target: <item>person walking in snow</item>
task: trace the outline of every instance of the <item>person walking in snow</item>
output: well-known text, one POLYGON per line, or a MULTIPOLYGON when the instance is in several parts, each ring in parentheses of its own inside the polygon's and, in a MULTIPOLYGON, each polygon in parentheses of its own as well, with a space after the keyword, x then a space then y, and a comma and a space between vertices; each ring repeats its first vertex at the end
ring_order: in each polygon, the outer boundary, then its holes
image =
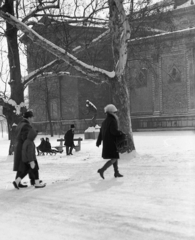
MULTIPOLYGON (((19 171, 19 167, 22 160, 22 146, 24 142, 27 138, 28 133, 32 128, 33 116, 34 118, 32 110, 28 110, 24 113, 22 121, 19 123, 16 129, 16 141, 14 151, 14 160, 13 171, 16 171, 16 178, 20 175, 21 177, 21 173, 19 171)), ((32 174, 30 172, 29 175, 30 181, 33 186, 34 183, 34 179, 32 174)), ((21 182, 19 185, 20 188, 27 187, 27 185, 23 185, 21 182)))
POLYGON ((97 109, 95 105, 91 102, 88 100, 86 100, 86 106, 88 110, 87 115, 90 113, 94 114, 93 115, 92 119, 91 120, 91 124, 94 128, 96 125, 96 121, 97 113, 97 109))
POLYGON ((73 148, 75 147, 73 139, 74 139, 74 131, 75 127, 74 124, 71 124, 70 129, 65 133, 64 138, 65 142, 64 144, 66 147, 66 155, 73 155, 72 152, 73 148))
POLYGON ((96 145, 98 148, 101 144, 102 141, 103 143, 102 154, 102 158, 105 159, 109 159, 111 160, 107 161, 105 165, 97 171, 104 180, 104 173, 108 167, 109 168, 112 164, 113 165, 114 171, 114 177, 124 177, 119 172, 118 168, 118 164, 119 154, 117 151, 116 142, 117 137, 123 136, 123 132, 118 130, 118 122, 117 109, 113 104, 109 104, 104 108, 106 115, 107 115, 105 120, 104 120, 100 129, 100 132, 97 139, 96 145))
POLYGON ((39 168, 38 163, 36 157, 35 151, 36 147, 35 146, 34 141, 37 135, 37 132, 32 128, 31 128, 28 133, 27 138, 24 142, 22 146, 22 161, 20 162, 19 171, 20 173, 13 183, 14 187, 17 189, 19 189, 19 185, 21 181, 22 178, 28 174, 26 173, 31 173, 33 176, 35 180, 35 185, 34 183, 35 188, 42 188, 46 186, 46 184, 42 184, 39 179, 39 168))

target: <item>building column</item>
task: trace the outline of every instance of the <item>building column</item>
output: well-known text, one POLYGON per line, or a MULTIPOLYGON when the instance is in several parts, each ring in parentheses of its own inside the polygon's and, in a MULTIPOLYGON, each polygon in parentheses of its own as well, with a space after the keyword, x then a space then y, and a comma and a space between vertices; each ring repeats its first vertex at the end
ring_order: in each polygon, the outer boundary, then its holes
POLYGON ((154 110, 153 115, 158 116, 160 116, 162 111, 162 91, 161 74, 161 59, 159 56, 158 59, 155 63, 154 61, 154 66, 156 66, 155 70, 156 74, 156 76, 154 76, 154 73, 152 78, 153 86, 153 98, 154 110))
POLYGON ((187 48, 186 51, 186 59, 187 77, 187 82, 186 80, 187 88, 187 96, 188 104, 187 109, 188 107, 188 113, 195 113, 195 64, 193 54, 194 56, 193 52, 194 52, 193 48, 187 48))

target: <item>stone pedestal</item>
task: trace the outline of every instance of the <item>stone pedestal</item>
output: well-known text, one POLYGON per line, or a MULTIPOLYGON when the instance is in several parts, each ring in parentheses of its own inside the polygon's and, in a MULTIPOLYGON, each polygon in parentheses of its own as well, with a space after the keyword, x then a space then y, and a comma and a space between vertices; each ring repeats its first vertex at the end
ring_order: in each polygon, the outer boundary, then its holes
POLYGON ((84 135, 85 139, 97 139, 99 134, 100 128, 97 124, 96 127, 89 127, 89 128, 85 130, 84 135))

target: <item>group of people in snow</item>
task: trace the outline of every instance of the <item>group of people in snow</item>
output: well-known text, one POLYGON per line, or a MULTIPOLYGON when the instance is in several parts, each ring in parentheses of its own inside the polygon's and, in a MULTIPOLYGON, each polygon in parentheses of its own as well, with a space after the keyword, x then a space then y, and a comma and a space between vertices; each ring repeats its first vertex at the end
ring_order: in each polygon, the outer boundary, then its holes
POLYGON ((41 141, 40 145, 37 147, 36 148, 37 150, 37 154, 40 155, 42 154, 43 155, 50 153, 52 154, 53 153, 61 153, 63 152, 55 148, 52 148, 50 141, 48 137, 45 138, 47 139, 42 138, 40 139, 41 141))
POLYGON ((39 167, 36 156, 35 151, 35 146, 34 141, 38 133, 32 126, 33 118, 33 112, 31 110, 24 112, 23 120, 18 124, 16 132, 16 140, 14 152, 14 165, 13 170, 16 171, 16 176, 14 181, 13 182, 14 187, 17 189, 24 188, 28 186, 21 183, 21 181, 28 173, 30 179, 30 183, 36 187, 34 188, 42 188, 46 186, 47 185, 40 180, 39 179, 39 167))
MULTIPOLYGON (((39 179, 39 167, 35 152, 36 147, 34 141, 37 135, 37 131, 32 127, 33 117, 33 113, 30 109, 29 111, 25 112, 22 120, 17 127, 17 131, 15 148, 14 153, 14 166, 13 170, 16 171, 16 176, 13 184, 16 189, 27 187, 27 185, 22 184, 21 181, 28 173, 31 185, 33 185, 37 188, 42 188, 47 185, 40 180, 39 179)), ((104 179, 104 172, 111 166, 113 166, 114 172, 114 177, 124 177, 119 173, 118 166, 119 153, 116 144, 116 139, 125 134, 118 129, 119 124, 118 123, 117 108, 113 104, 109 104, 104 108, 106 115, 106 117, 102 124, 96 144, 97 148, 103 143, 102 152, 102 158, 108 160, 103 166, 97 171, 102 179, 104 179)), ((74 135, 75 125, 71 124, 70 128, 64 136, 65 143, 64 144, 66 147, 66 155, 72 155, 72 151, 75 146, 74 143, 74 135)), ((37 147, 38 155, 42 145, 46 142, 50 142, 47 140, 41 139, 41 144, 37 147)))

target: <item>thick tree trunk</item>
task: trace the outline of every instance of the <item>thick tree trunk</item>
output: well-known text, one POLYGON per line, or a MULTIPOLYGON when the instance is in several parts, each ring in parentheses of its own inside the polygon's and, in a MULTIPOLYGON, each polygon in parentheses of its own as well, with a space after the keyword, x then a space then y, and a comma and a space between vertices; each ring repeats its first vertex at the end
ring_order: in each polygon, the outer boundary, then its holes
POLYGON ((122 129, 124 133, 128 134, 128 146, 129 152, 135 149, 133 138, 131 121, 130 110, 130 95, 129 91, 125 77, 125 71, 127 59, 127 51, 128 41, 130 37, 130 26, 123 7, 123 0, 109 0, 110 14, 110 27, 112 35, 112 45, 113 55, 115 66, 116 76, 114 80, 110 80, 111 85, 112 89, 112 96, 113 102, 119 110, 119 119, 120 129, 122 129))
MULTIPOLYGON (((9 82, 11 90, 11 94, 10 98, 16 102, 18 105, 19 103, 24 102, 24 98, 23 87, 21 80, 21 71, 20 67, 19 50, 17 39, 17 28, 16 28, 12 25, 6 22, 6 34, 8 49, 8 55, 10 71, 10 80, 9 82)), ((20 119, 20 117, 19 116, 15 114, 14 110, 15 110, 13 106, 6 104, 5 105, 3 111, 6 117, 8 124, 8 129, 11 129, 13 123, 18 123, 20 119)), ((7 12, 13 15, 14 15, 14 1, 6 0, 4 5, 3 8, 4 12, 7 12)), ((15 136, 12 134, 10 134, 10 149, 14 149, 11 147, 14 143, 15 136)), ((13 154, 13 150, 8 152, 10 153, 8 154, 13 154)))
MULTIPOLYGON (((17 104, 21 104, 19 103, 24 102, 24 98, 23 87, 21 80, 21 71, 20 67, 19 50, 17 37, 17 28, 10 24, 6 22, 6 34, 8 49, 8 55, 10 70, 10 78, 11 96, 10 98, 16 101, 17 104)), ((13 1, 6 0, 5 7, 5 11, 13 15, 14 15, 13 2, 13 1)))
POLYGON ((119 110, 118 114, 119 118, 119 127, 124 133, 128 135, 128 143, 129 152, 130 152, 135 149, 135 147, 133 139, 132 128, 130 112, 130 99, 129 92, 125 78, 122 76, 119 82, 117 78, 117 76, 112 82, 111 80, 112 96, 112 100, 114 104, 119 110))

